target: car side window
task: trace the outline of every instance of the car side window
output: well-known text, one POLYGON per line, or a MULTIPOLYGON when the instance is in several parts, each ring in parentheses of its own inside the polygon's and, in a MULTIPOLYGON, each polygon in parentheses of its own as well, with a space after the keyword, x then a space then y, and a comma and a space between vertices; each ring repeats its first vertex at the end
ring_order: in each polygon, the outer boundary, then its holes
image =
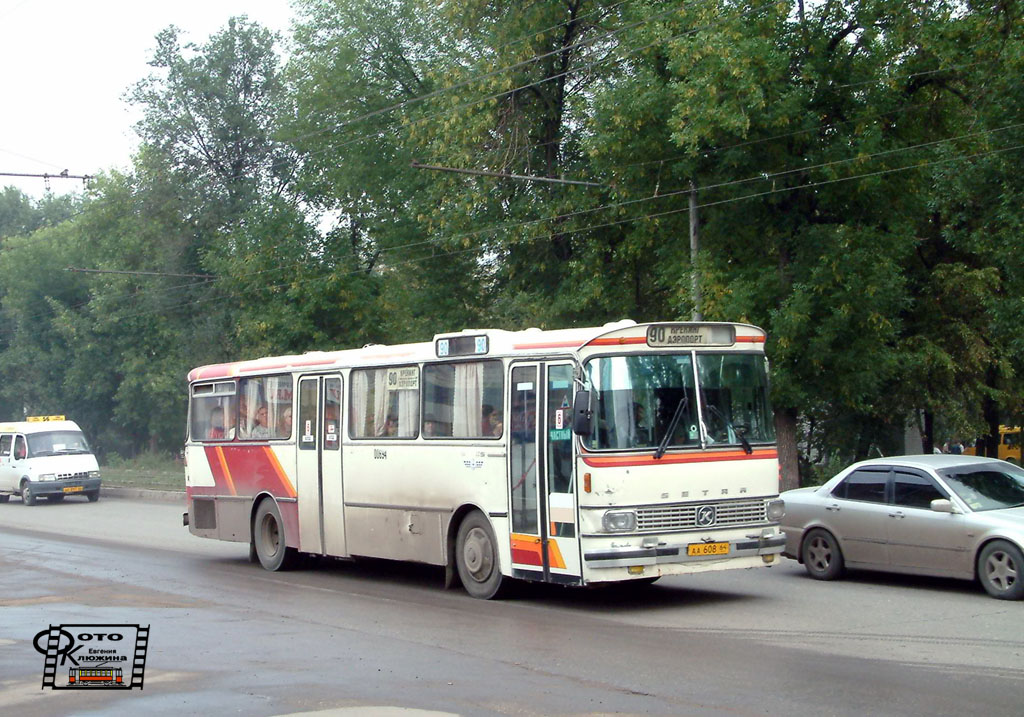
POLYGON ((886 503, 886 486, 889 470, 856 470, 844 479, 833 491, 833 497, 869 502, 886 503))
POLYGON ((894 476, 894 504, 906 507, 930 509, 931 500, 948 498, 948 495, 941 491, 933 481, 925 475, 897 470, 894 476))

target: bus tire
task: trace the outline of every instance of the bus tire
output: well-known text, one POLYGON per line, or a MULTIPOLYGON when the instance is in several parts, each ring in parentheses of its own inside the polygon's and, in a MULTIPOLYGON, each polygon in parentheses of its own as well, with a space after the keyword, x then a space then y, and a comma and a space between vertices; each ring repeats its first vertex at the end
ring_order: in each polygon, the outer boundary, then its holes
POLYGON ((819 528, 815 528, 808 532, 803 541, 801 552, 801 557, 808 574, 813 578, 819 580, 832 580, 841 576, 844 569, 844 561, 841 549, 837 540, 829 531, 819 528))
POLYGON ((24 480, 21 485, 21 494, 24 505, 29 506, 35 505, 37 499, 32 490, 30 481, 24 480))
POLYGON ((457 535, 455 560, 460 579, 467 593, 472 597, 480 599, 490 599, 498 595, 503 581, 498 558, 497 545, 490 523, 480 511, 472 511, 461 523, 457 535))
POLYGON ((48 501, 54 503, 58 503, 63 501, 65 496, 62 494, 54 494, 46 496, 48 501))
POLYGON ((86 496, 89 502, 97 502, 100 497, 100 493, 99 489, 95 490, 86 492, 86 496))
POLYGON ((259 505, 254 517, 252 538, 259 561, 263 568, 269 571, 278 571, 290 569, 295 561, 295 549, 287 547, 284 525, 276 502, 271 499, 265 499, 259 505))
POLYGON ((10 495, 8 494, 0 494, 0 503, 6 503, 10 500, 10 495))

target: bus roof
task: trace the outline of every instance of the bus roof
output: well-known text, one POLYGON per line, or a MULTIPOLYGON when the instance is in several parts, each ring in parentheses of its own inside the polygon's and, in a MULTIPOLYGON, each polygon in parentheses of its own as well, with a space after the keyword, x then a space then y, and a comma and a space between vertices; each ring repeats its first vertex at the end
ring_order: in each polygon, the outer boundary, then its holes
POLYGON ((534 328, 518 331, 495 329, 466 329, 460 332, 437 334, 431 342, 390 345, 368 345, 363 348, 270 357, 197 367, 188 373, 188 381, 225 379, 251 375, 299 370, 312 371, 351 366, 422 362, 448 359, 566 354, 586 350, 607 351, 609 347, 654 347, 688 349, 697 346, 763 346, 765 335, 763 330, 752 325, 715 322, 663 322, 638 324, 630 319, 597 327, 544 330, 534 328), (656 329, 664 329, 659 338, 656 329))

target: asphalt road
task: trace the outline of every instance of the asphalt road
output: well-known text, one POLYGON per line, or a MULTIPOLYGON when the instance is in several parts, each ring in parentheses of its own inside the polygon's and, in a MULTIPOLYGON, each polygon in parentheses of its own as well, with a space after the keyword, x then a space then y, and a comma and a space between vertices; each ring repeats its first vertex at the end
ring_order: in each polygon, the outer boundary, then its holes
POLYGON ((585 590, 528 585, 503 601, 477 601, 456 590, 444 591, 440 569, 375 561, 325 561, 300 571, 271 574, 249 563, 247 546, 198 539, 181 526, 181 504, 105 498, 96 504, 76 501, 25 507, 15 498, 0 509, 0 714, 37 715, 96 714, 219 714, 272 715, 312 712, 346 715, 496 714, 501 715, 590 715, 614 713, 670 715, 1020 715, 1024 687, 1024 604, 992 600, 972 583, 863 573, 835 583, 814 582, 790 560, 771 568, 670 578, 650 587, 585 590), (42 689, 43 657, 32 646, 36 632, 58 623, 142 624, 151 626, 144 690, 90 692, 42 689))

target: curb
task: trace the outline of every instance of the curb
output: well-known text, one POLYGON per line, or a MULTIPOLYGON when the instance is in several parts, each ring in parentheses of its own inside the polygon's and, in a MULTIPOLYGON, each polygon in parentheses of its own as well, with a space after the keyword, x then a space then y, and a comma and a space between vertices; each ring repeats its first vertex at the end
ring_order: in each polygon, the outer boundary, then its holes
POLYGON ((177 502, 185 505, 185 491, 159 490, 101 485, 100 494, 102 498, 130 499, 165 502, 177 502))

